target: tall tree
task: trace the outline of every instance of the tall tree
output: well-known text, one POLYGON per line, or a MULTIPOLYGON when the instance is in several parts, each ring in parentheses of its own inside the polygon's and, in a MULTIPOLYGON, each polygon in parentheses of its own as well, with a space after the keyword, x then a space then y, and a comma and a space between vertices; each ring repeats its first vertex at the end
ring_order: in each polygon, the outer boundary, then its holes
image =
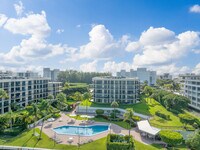
POLYGON ((34 124, 33 135, 35 135, 35 132, 36 122, 38 119, 40 115, 40 111, 37 104, 36 103, 32 103, 31 105, 26 107, 27 111, 28 111, 29 115, 32 115, 34 120, 34 124))
POLYGON ((88 102, 91 98, 92 97, 90 92, 85 92, 83 95, 83 99, 85 100, 86 104, 86 116, 87 114, 88 106, 88 102))
POLYGON ((51 101, 46 100, 42 100, 42 102, 40 104, 41 115, 43 116, 41 130, 40 129, 40 134, 39 139, 41 139, 42 132, 44 124, 45 119, 48 118, 49 114, 50 116, 52 112, 52 108, 50 102, 51 101))
POLYGON ((130 134, 131 126, 131 122, 133 122, 133 119, 134 113, 132 109, 127 109, 126 112, 125 111, 123 118, 124 116, 124 121, 129 121, 129 127, 130 125, 129 130, 129 142, 130 140, 130 134))
POLYGON ((115 108, 114 109, 114 120, 116 116, 116 108, 120 106, 119 105, 116 101, 114 101, 111 103, 111 107, 115 108))

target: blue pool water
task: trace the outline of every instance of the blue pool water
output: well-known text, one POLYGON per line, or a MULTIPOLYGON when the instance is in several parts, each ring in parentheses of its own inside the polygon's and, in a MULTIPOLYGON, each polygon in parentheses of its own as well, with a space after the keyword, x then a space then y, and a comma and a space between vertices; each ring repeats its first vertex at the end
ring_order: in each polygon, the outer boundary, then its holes
POLYGON ((61 134, 75 135, 90 136, 106 131, 110 128, 109 127, 108 125, 93 125, 91 126, 61 126, 53 129, 56 133, 61 134))

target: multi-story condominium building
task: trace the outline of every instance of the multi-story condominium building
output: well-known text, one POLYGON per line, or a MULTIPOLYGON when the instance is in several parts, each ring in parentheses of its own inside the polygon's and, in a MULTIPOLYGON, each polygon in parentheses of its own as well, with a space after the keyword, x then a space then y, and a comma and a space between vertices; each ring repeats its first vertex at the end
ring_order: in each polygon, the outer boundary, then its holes
POLYGON ((124 77, 133 78, 137 77, 140 81, 142 83, 146 81, 147 81, 148 85, 155 85, 156 83, 156 71, 150 71, 146 69, 148 68, 137 68, 137 70, 134 70, 132 69, 128 72, 124 70, 122 70, 119 72, 117 72, 117 77, 124 77))
POLYGON ((62 84, 62 82, 49 82, 48 84, 48 88, 49 94, 50 96, 50 94, 54 96, 55 99, 56 97, 56 95, 61 92, 62 84))
POLYGON ((0 88, 4 89, 8 94, 9 99, 1 98, 0 101, 0 113, 4 113, 9 111, 9 105, 12 103, 14 103, 18 105, 19 106, 25 106, 32 102, 39 100, 42 98, 47 98, 48 94, 48 83, 49 79, 45 78, 30 78, 12 77, 1 77, 0 80, 0 88))
POLYGON ((172 80, 172 75, 169 74, 169 73, 165 73, 161 75, 160 75, 157 76, 157 80, 158 79, 169 80, 167 79, 172 80))
POLYGON ((43 68, 43 77, 48 78, 52 81, 57 81, 58 74, 60 73, 60 70, 58 69, 51 70, 50 68, 43 68))
POLYGON ((92 79, 93 83, 93 89, 94 87, 93 96, 95 102, 106 103, 111 103, 114 101, 116 101, 120 103, 136 103, 139 98, 139 80, 136 78, 115 77, 114 77, 95 77, 92 79))
POLYGON ((196 109, 200 110, 200 75, 190 74, 185 74, 183 75, 179 75, 181 86, 181 94, 187 97, 191 100, 190 106, 196 109))

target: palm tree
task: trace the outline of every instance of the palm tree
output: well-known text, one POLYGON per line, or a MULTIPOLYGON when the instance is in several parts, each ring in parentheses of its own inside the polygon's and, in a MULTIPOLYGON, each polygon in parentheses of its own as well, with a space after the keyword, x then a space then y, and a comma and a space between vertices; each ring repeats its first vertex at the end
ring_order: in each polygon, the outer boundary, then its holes
POLYGON ((83 99, 85 100, 86 104, 86 116, 87 114, 88 103, 87 103, 91 98, 91 94, 88 92, 87 92, 83 94, 83 99))
POLYGON ((127 109, 123 116, 124 117, 124 121, 127 121, 128 119, 130 127, 129 130, 129 142, 130 140, 130 134, 131 126, 131 122, 133 122, 133 119, 134 113, 132 109, 127 109))
POLYGON ((115 101, 114 100, 111 104, 111 107, 115 108, 114 109, 114 120, 116 116, 116 110, 115 109, 120 105, 115 101))
POLYGON ((23 124, 24 129, 27 129, 28 124, 31 123, 33 117, 30 115, 29 114, 29 113, 25 111, 26 112, 22 112, 24 113, 20 116, 21 120, 21 121, 23 124))
POLYGON ((42 132, 44 123, 44 121, 49 115, 48 116, 49 112, 51 116, 52 108, 50 102, 51 101, 46 100, 42 100, 42 102, 40 104, 41 114, 44 116, 42 120, 42 126, 41 127, 39 139, 41 139, 42 132))
POLYGON ((40 111, 36 103, 32 103, 30 107, 29 105, 27 108, 27 112, 28 110, 29 115, 32 115, 34 119, 34 126, 33 135, 35 135, 35 131, 36 121, 37 121, 39 117, 40 111))

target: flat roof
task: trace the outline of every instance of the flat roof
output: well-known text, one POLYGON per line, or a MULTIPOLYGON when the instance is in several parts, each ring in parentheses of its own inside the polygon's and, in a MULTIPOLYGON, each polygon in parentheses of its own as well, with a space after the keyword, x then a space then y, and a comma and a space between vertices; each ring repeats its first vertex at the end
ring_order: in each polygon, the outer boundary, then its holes
POLYGON ((157 135, 160 131, 161 129, 156 128, 151 126, 148 121, 149 120, 144 120, 137 122, 137 123, 139 130, 152 135, 157 135))

